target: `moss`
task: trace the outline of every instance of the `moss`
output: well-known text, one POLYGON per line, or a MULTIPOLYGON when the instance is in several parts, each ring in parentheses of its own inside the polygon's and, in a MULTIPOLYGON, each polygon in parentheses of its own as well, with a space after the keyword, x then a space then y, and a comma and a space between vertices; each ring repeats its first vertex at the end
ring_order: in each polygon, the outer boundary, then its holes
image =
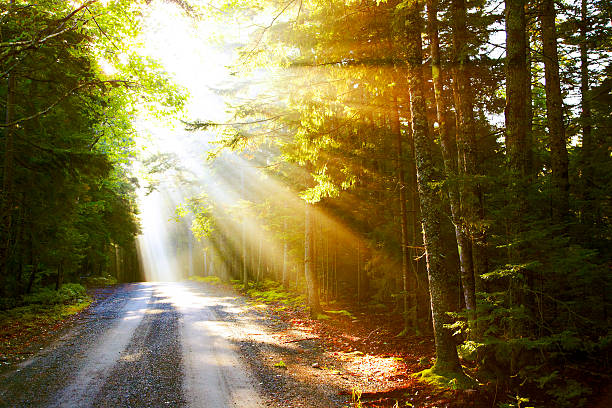
POLYGON ((318 313, 315 318, 317 320, 329 320, 330 318, 331 317, 323 313, 318 313))
POLYGON ((346 310, 329 310, 324 313, 330 314, 334 314, 349 317, 347 318, 355 319, 355 316, 348 311, 346 310))
POLYGON ((477 382, 473 379, 462 372, 448 371, 437 369, 434 364, 434 367, 413 374, 414 377, 429 384, 435 385, 442 388, 463 389, 469 389, 477 386, 477 382))

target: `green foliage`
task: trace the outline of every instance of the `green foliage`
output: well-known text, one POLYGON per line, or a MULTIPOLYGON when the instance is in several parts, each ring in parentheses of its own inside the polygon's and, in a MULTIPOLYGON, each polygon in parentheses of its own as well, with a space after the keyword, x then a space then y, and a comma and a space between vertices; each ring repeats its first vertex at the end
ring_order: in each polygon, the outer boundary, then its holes
MULTIPOLYGON (((279 303, 286 306, 295 307, 300 307, 305 305, 305 296, 295 292, 285 290, 281 284, 272 280, 267 279, 258 283, 249 283, 249 286, 246 292, 248 296, 260 302, 269 304, 274 303, 279 303)), ((242 284, 237 282, 234 286, 242 290, 243 288, 242 284)))
POLYGON ((81 301, 87 297, 86 289, 82 285, 75 283, 66 283, 61 286, 59 290, 59 295, 65 300, 63 301, 69 303, 73 302, 75 303, 81 301))
POLYGON ((191 218, 191 230, 194 236, 200 241, 204 238, 209 237, 214 230, 213 206, 211 205, 207 195, 205 193, 201 193, 200 195, 188 198, 185 204, 179 205, 176 210, 177 219, 184 218, 190 216, 191 218))
POLYGON ((63 303, 64 299, 59 292, 53 289, 47 288, 41 288, 34 293, 23 296, 23 301, 27 304, 38 304, 49 305, 63 303))
POLYGON ((325 313, 328 314, 344 316, 354 320, 355 318, 355 316, 350 312, 346 310, 326 310, 325 313))
MULTIPOLYGON (((133 120, 138 110, 149 109, 154 114, 174 114, 182 107, 184 96, 179 88, 170 82, 167 74, 155 62, 137 55, 132 48, 139 28, 140 1, 87 2, 79 5, 53 0, 47 0, 25 7, 18 1, 11 7, 8 1, 0 5, 2 17, 2 46, 0 50, 0 70, 15 83, 10 93, 5 80, 0 86, 3 118, 7 116, 7 104, 11 95, 12 121, 19 123, 9 132, 4 124, 0 127, 3 149, 9 135, 15 144, 9 155, 2 149, 3 166, 2 183, 9 189, 0 196, 1 232, 11 247, 1 247, 2 268, 1 289, 6 296, 13 297, 55 283, 76 281, 82 276, 105 275, 112 269, 109 260, 116 246, 135 258, 135 237, 139 231, 135 201, 136 180, 127 175, 135 152, 133 120), (5 185, 6 174, 12 174, 12 181, 5 185), (113 73, 105 72, 103 68, 113 67, 113 73)), ((40 300, 52 301, 52 294, 39 294, 40 300)))
POLYGON ((287 369, 287 366, 284 361, 281 360, 277 362, 272 365, 277 368, 287 369))
POLYGON ((416 378, 427 383, 435 385, 442 388, 461 389, 470 389, 476 386, 477 382, 473 379, 462 373, 450 372, 440 372, 432 368, 429 368, 412 375, 416 378))
POLYGON ((103 276, 95 276, 89 277, 84 280, 84 284, 88 287, 98 287, 114 285, 118 283, 117 279, 115 277, 108 275, 103 276))
POLYGON ((82 285, 74 283, 69 283, 61 286, 59 290, 56 290, 44 287, 39 289, 32 293, 23 296, 23 303, 28 304, 36 304, 47 305, 76 303, 80 302, 87 298, 86 290, 82 285))
POLYGON ((222 284, 222 282, 220 278, 216 276, 208 276, 204 277, 198 276, 192 276, 188 279, 197 282, 201 282, 213 285, 218 285, 222 284))
POLYGON ((507 402, 501 403, 499 404, 499 408, 534 408, 533 405, 529 404, 530 400, 529 398, 525 397, 521 397, 521 396, 517 394, 515 395, 509 395, 510 399, 513 402, 507 402))

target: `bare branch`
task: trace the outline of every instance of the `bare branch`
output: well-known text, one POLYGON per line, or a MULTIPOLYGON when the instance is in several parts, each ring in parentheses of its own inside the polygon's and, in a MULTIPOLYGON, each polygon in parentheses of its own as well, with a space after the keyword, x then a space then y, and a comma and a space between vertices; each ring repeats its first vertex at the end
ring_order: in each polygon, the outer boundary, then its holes
POLYGON ((205 122, 201 122, 197 121, 193 122, 184 122, 187 131, 206 130, 214 127, 233 126, 243 126, 260 123, 272 121, 286 115, 278 115, 273 117, 264 119, 246 122, 219 123, 209 121, 205 122))
MULTIPOLYGON (((246 56, 242 59, 246 59, 250 58, 258 47, 261 42, 266 31, 272 27, 277 19, 297 0, 290 0, 281 10, 279 13, 277 13, 268 26, 264 27, 263 28, 261 34, 258 39, 256 43, 246 56)), ((300 10, 301 8, 301 1, 300 3, 300 10)))
POLYGON ((98 23, 94 15, 89 8, 86 8, 89 13, 90 13, 95 24, 98 28, 100 32, 104 35, 117 50, 119 50, 119 47, 115 44, 113 40, 101 27, 98 23))

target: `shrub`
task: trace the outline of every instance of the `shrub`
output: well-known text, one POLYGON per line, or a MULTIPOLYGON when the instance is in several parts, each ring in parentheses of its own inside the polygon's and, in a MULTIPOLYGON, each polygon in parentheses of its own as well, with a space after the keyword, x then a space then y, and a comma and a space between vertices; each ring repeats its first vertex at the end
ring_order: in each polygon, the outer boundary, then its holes
POLYGON ((59 295, 63 300, 64 303, 71 302, 77 302, 85 299, 87 295, 85 287, 80 284, 74 283, 68 283, 62 285, 59 291, 59 295))
POLYGON ((97 287, 117 284, 118 283, 117 279, 109 275, 104 275, 106 276, 94 276, 85 278, 84 281, 85 285, 89 287, 97 287))
POLYGON ((0 298, 0 310, 6 310, 11 309, 17 306, 17 302, 16 299, 12 298, 0 298))
POLYGON ((50 305, 54 304, 63 303, 63 300, 60 295, 58 291, 45 287, 39 289, 32 293, 23 296, 23 302, 26 304, 37 304, 50 305))
POLYGON ((26 304, 36 304, 49 305, 65 303, 75 303, 84 300, 87 296, 85 287, 79 284, 73 283, 68 283, 63 285, 62 285, 58 291, 51 289, 47 287, 38 289, 37 291, 23 296, 23 302, 26 304))

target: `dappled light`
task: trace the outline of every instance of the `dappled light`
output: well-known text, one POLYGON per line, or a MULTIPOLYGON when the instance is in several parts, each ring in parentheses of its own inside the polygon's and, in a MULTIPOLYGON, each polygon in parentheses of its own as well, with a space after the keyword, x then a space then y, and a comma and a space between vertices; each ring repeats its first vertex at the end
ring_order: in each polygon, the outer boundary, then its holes
POLYGON ((0 406, 269 407, 592 407, 611 407, 610 360, 611 218, 612 12, 605 0, 414 1, 410 0, 45 0, 0 0, 0 379, 0 406))

